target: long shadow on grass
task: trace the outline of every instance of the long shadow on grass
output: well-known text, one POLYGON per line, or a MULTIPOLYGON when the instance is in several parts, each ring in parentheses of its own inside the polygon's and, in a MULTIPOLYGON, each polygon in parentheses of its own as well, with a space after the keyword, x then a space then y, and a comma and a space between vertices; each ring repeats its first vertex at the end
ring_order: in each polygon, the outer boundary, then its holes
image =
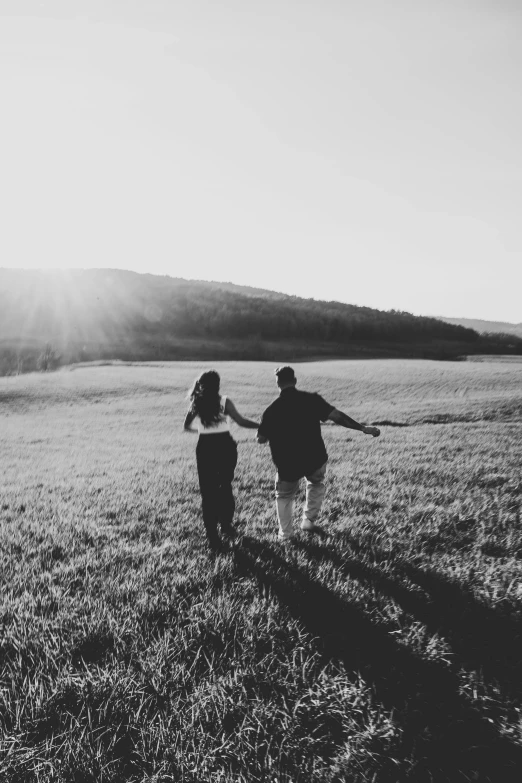
POLYGON ((321 562, 331 561, 340 575, 370 584, 381 593, 390 597, 403 609, 425 625, 429 633, 439 633, 451 646, 453 667, 480 672, 481 679, 494 684, 506 699, 519 700, 522 696, 522 616, 507 613, 505 609, 491 608, 477 598, 469 588, 433 570, 404 561, 394 563, 393 574, 385 573, 378 565, 378 561, 389 561, 389 553, 362 547, 347 534, 335 539, 336 550, 311 541, 299 542, 309 557, 321 562), (356 553, 355 557, 340 553, 351 549, 356 553))
MULTIPOLYGON (((442 663, 422 659, 405 646, 395 641, 385 628, 376 626, 362 609, 341 598, 302 569, 282 557, 274 546, 245 537, 242 548, 235 553, 236 568, 242 573, 255 577, 264 591, 269 591, 278 599, 309 633, 321 641, 324 659, 341 662, 348 671, 359 673, 372 688, 378 701, 393 713, 393 719, 402 730, 401 746, 393 748, 393 755, 405 763, 400 777, 383 761, 378 780, 453 781, 491 781, 495 783, 520 783, 522 767, 522 749, 500 736, 495 727, 489 722, 460 695, 457 670, 442 663)), ((322 545, 303 544, 309 556, 324 562, 325 557, 344 570, 344 575, 371 583, 379 591, 383 586, 376 575, 365 571, 362 563, 352 562, 352 574, 345 562, 322 545)))

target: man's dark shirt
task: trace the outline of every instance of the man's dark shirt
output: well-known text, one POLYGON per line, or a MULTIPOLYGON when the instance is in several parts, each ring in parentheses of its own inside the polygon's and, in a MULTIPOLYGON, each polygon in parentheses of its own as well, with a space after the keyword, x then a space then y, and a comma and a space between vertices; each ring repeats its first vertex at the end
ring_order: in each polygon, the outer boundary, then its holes
POLYGON ((313 473, 327 461, 327 454, 321 433, 321 422, 326 420, 334 408, 318 394, 301 391, 292 386, 281 390, 280 396, 264 411, 258 433, 269 440, 273 460, 277 468, 280 480, 293 481, 313 473))

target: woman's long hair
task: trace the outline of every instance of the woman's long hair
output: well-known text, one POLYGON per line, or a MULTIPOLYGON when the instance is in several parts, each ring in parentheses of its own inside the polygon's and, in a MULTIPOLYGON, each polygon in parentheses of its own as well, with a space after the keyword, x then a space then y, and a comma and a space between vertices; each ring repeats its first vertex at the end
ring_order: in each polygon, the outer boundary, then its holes
POLYGON ((208 427, 218 423, 221 417, 220 408, 221 398, 219 393, 220 387, 220 375, 214 370, 210 370, 202 373, 196 380, 189 394, 191 405, 190 411, 194 416, 198 416, 205 427, 208 427))

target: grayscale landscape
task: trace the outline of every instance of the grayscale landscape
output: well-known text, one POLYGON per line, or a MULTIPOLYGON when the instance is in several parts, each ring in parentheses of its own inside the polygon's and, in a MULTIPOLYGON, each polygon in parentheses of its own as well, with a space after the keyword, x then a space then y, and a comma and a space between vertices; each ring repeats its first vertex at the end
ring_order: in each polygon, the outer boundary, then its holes
MULTIPOLYGON (((446 363, 418 360, 329 361, 295 365, 301 388, 315 389, 359 420, 378 425, 383 433, 376 441, 331 425, 322 429, 330 456, 327 499, 323 512, 326 541, 301 538, 290 552, 277 542, 272 492, 273 468, 267 451, 245 430, 234 429, 240 456, 235 485, 241 542, 210 560, 201 533, 200 506, 192 439, 181 431, 188 386, 207 364, 195 362, 91 366, 0 379, 3 472, 0 523, 2 614, 1 770, 4 781, 261 781, 518 780, 521 761, 520 702, 522 535, 520 524, 522 440, 522 363, 519 359, 446 363)), ((273 365, 256 362, 213 363, 243 414, 255 418, 274 396, 273 365)))
POLYGON ((0 783, 522 783, 522 1, 510 0, 0 0, 0 783))

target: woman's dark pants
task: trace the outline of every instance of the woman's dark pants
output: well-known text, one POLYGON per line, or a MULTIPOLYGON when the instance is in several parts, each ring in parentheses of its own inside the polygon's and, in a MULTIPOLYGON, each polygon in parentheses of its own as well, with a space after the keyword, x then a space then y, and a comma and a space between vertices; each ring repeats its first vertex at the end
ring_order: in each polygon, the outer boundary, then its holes
POLYGON ((235 501, 232 489, 232 482, 237 461, 237 445, 229 432, 215 434, 200 435, 196 450, 197 466, 202 502, 203 521, 209 541, 213 544, 217 543, 219 539, 217 529, 219 524, 223 533, 232 532, 232 521, 235 509, 235 501))

